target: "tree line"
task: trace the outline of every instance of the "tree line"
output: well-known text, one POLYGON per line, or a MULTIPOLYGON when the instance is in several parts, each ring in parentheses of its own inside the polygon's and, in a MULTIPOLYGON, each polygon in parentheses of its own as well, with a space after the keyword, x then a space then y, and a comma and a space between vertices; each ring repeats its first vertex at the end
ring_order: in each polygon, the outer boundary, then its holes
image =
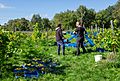
POLYGON ((113 20, 115 26, 119 28, 120 27, 119 23, 120 25, 120 0, 118 0, 117 3, 112 6, 110 6, 107 8, 98 12, 97 12, 93 9, 88 9, 86 6, 80 5, 75 11, 71 10, 67 10, 63 12, 58 13, 57 12, 54 16, 52 20, 47 19, 49 18, 44 18, 40 17, 40 15, 39 14, 35 14, 33 15, 31 20, 28 20, 24 18, 20 18, 12 20, 10 20, 6 23, 4 25, 0 25, 0 27, 6 29, 4 30, 13 31, 33 31, 34 28, 36 23, 38 23, 39 31, 46 31, 52 29, 50 30, 54 30, 58 23, 62 23, 63 29, 68 29, 66 30, 74 29, 75 27, 75 22, 78 20, 82 19, 83 21, 84 26, 88 28, 91 28, 89 27, 93 26, 93 28, 97 25, 99 27, 110 28, 110 21, 113 20))

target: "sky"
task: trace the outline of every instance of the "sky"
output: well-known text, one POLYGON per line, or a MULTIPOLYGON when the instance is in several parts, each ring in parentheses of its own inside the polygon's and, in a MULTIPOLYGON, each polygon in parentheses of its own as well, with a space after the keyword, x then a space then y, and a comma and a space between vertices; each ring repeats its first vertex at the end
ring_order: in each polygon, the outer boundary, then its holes
POLYGON ((80 5, 84 5, 85 6, 89 9, 93 9, 97 12, 103 9, 106 9, 108 6, 113 5, 118 1, 116 0, 0 0, 0 24, 2 24, 7 23, 10 19, 23 18, 23 17, 29 20, 31 19, 33 14, 38 14, 43 18, 47 18, 52 19, 56 13, 58 13, 68 10, 66 9, 72 10, 76 10, 80 5))

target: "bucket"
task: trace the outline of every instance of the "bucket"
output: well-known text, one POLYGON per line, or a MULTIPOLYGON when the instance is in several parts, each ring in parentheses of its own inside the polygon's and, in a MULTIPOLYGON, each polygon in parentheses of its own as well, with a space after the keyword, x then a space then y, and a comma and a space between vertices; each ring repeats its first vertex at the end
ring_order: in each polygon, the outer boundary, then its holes
POLYGON ((97 62, 101 60, 102 59, 102 55, 95 55, 95 62, 97 62))

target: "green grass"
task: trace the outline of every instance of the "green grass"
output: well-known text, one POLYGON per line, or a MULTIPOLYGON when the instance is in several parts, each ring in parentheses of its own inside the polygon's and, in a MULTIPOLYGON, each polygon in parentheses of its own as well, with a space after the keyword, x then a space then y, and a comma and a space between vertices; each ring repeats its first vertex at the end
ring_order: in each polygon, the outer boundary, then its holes
MULTIPOLYGON (((79 56, 75 56, 75 53, 76 49, 74 48, 66 48, 65 51, 65 56, 61 55, 57 55, 57 46, 53 46, 51 45, 55 42, 54 41, 53 39, 47 40, 42 40, 35 42, 29 39, 27 39, 23 42, 21 43, 18 49, 21 49, 22 51, 17 50, 13 55, 18 55, 18 60, 12 59, 11 63, 15 62, 19 65, 18 63, 23 60, 26 59, 31 59, 28 57, 34 57, 32 58, 38 57, 36 58, 41 58, 40 56, 42 55, 46 57, 54 59, 52 60, 54 61, 58 61, 60 65, 56 68, 56 72, 50 72, 43 75, 40 74, 39 78, 23 78, 23 77, 16 79, 13 74, 14 73, 6 73, 11 76, 7 77, 7 75, 5 75, 6 77, 1 79, 0 77, 0 81, 120 81, 120 52, 116 52, 118 53, 115 55, 109 56, 109 52, 100 53, 98 52, 90 52, 83 54, 82 54, 79 56), (95 57, 93 56, 98 54, 102 54, 105 59, 99 62, 95 62, 94 58, 95 57), (110 59, 111 58, 113 58, 113 60, 109 61, 110 59), (109 60, 107 59, 109 58, 109 60)), ((87 51, 88 49, 92 49, 95 50, 95 48, 87 47, 87 51)))
POLYGON ((109 63, 104 60, 100 62, 96 63, 94 59, 94 55, 98 54, 102 54, 105 58, 109 53, 108 52, 104 53, 95 52, 83 54, 79 55, 81 56, 76 56, 73 54, 69 52, 71 52, 75 50, 74 48, 66 48, 66 55, 64 56, 62 55, 58 56, 55 50, 56 50, 56 47, 52 47, 46 52, 49 53, 53 60, 57 60, 61 63, 60 64, 59 68, 58 68, 56 73, 47 73, 43 75, 40 75, 38 79, 28 79, 30 78, 26 79, 22 78, 16 79, 14 78, 10 79, 6 79, 2 81, 4 81, 8 80, 9 81, 13 81, 11 80, 18 81, 28 81, 26 80, 35 81, 119 81, 120 79, 120 68, 112 66, 113 65, 115 65, 110 63, 109 63))

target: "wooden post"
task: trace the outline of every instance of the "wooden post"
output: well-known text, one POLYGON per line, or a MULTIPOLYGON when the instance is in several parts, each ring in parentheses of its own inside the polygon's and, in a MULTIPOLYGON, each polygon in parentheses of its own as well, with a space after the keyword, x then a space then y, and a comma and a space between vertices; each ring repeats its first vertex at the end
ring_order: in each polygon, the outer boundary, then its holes
POLYGON ((114 30, 113 21, 111 19, 110 24, 111 22, 111 27, 113 35, 114 35, 114 30))
POLYGON ((93 26, 91 24, 91 31, 93 34, 93 26))
POLYGON ((97 32, 97 24, 95 24, 96 30, 97 32))
POLYGON ((15 26, 13 31, 16 32, 16 28, 15 26))
POLYGON ((103 28, 102 32, 104 33, 104 25, 103 23, 103 28))

